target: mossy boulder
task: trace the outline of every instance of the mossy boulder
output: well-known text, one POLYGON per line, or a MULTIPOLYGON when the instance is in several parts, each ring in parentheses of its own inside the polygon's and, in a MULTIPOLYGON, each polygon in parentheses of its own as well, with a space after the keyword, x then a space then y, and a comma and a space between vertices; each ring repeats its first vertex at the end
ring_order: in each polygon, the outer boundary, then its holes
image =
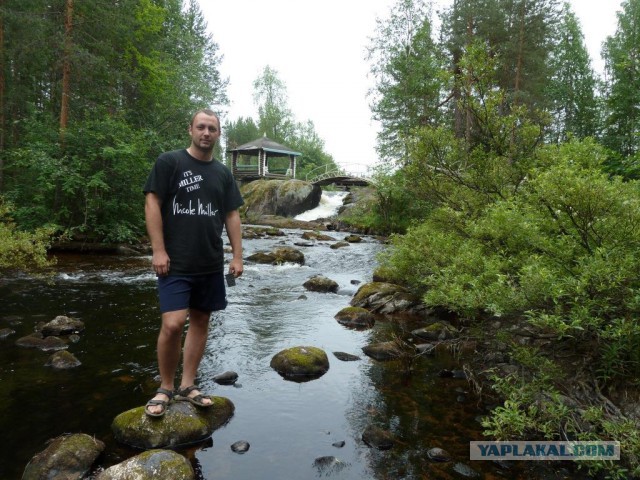
POLYGON ((167 479, 176 480, 191 480, 195 479, 195 473, 191 464, 187 458, 180 454, 170 450, 153 449, 142 453, 123 462, 109 468, 97 475, 96 480, 122 480, 126 479, 147 480, 167 479))
POLYGON ((240 211, 243 216, 248 217, 264 215, 276 215, 286 217, 293 217, 303 212, 319 206, 322 191, 320 187, 311 183, 299 180, 291 179, 289 180, 256 180, 242 186, 241 191, 245 202, 240 211))
POLYGON ((362 348, 363 352, 369 357, 379 361, 385 361, 399 359, 403 354, 403 352, 396 342, 392 341, 370 344, 362 348))
POLYGON ((258 252, 247 257, 247 260, 253 262, 263 264, 280 265, 286 263, 294 263, 304 265, 305 261, 305 257, 302 252, 292 247, 285 246, 277 248, 270 252, 258 252))
POLYGON ((341 324, 348 327, 357 328, 370 328, 375 324, 375 320, 373 314, 364 308, 349 306, 351 307, 346 307, 339 311, 334 317, 341 324))
POLYGON ((329 368, 329 362, 326 353, 320 348, 309 346, 299 346, 283 350, 275 355, 271 361, 270 366, 286 379, 297 381, 304 381, 321 377, 329 368))
POLYGON ((211 396, 213 405, 207 408, 197 407, 186 401, 175 401, 169 404, 167 411, 164 416, 157 418, 150 417, 145 414, 144 407, 137 407, 122 413, 116 417, 112 423, 112 429, 114 436, 119 442, 133 447, 146 449, 165 448, 174 448, 180 446, 199 442, 206 439, 217 429, 226 424, 233 415, 235 408, 232 402, 226 398, 211 396))
POLYGON ((371 282, 362 285, 355 294, 350 303, 353 306, 361 307, 375 313, 388 314, 406 313, 416 315, 424 315, 428 310, 418 297, 409 292, 406 288, 396 284, 381 282, 371 282))
POLYGON ((44 451, 37 454, 30 460, 23 473, 22 480, 38 480, 54 478, 65 479, 81 479, 88 472, 95 461, 105 449, 104 443, 86 434, 79 433, 60 436, 51 441, 44 451))
POLYGON ((302 233, 302 238, 306 240, 325 241, 334 241, 337 240, 333 237, 319 232, 313 231, 306 231, 302 233))
POLYGON ((339 288, 339 284, 333 280, 326 277, 322 275, 317 275, 307 280, 307 281, 303 283, 304 288, 310 291, 325 293, 336 293, 339 288))
POLYGON ((455 338, 458 334, 458 332, 454 326, 447 322, 443 321, 437 321, 425 327, 411 331, 412 335, 416 336, 422 339, 432 341, 440 341, 455 338))

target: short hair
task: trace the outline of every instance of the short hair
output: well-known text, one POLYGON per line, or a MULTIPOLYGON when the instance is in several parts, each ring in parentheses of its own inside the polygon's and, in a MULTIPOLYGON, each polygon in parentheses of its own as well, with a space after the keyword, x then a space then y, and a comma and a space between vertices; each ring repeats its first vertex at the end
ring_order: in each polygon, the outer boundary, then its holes
POLYGON ((218 125, 218 129, 220 129, 221 128, 220 119, 218 115, 212 110, 208 108, 204 108, 206 109, 201 109, 195 112, 192 117, 190 122, 190 126, 192 126, 196 116, 201 113, 202 113, 208 116, 212 116, 216 118, 218 125))

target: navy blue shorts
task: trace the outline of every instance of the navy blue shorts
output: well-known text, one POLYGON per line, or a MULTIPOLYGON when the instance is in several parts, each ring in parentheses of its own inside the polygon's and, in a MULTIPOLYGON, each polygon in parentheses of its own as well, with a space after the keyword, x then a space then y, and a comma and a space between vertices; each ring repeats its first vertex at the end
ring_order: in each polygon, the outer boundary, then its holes
POLYGON ((211 312, 225 309, 227 305, 225 285, 223 273, 187 276, 158 276, 158 290, 160 305, 161 313, 187 309, 195 309, 204 312, 211 312))

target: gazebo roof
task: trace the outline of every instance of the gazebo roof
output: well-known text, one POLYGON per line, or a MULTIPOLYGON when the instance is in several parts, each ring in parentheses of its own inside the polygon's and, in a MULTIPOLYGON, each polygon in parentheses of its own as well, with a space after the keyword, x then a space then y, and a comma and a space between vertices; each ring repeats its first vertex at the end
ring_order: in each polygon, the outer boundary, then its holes
POLYGON ((296 152, 285 146, 281 145, 265 136, 242 145, 241 145, 234 149, 227 151, 230 152, 236 152, 247 155, 257 155, 260 150, 267 152, 273 156, 296 156, 303 155, 299 152, 296 152))

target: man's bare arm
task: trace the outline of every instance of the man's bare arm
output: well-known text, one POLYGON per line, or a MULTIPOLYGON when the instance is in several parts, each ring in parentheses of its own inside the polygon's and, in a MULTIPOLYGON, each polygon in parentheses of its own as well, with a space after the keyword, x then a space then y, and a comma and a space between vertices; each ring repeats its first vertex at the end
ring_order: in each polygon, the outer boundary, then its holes
POLYGON ((145 215, 147 232, 150 238, 153 255, 152 258, 152 265, 155 273, 162 276, 169 274, 170 260, 165 248, 163 229, 163 224, 161 210, 161 203, 159 198, 154 192, 148 192, 145 198, 145 215))
POLYGON ((242 236, 240 215, 237 209, 227 213, 225 221, 225 225, 228 237, 232 247, 233 257, 229 266, 229 273, 233 273, 235 277, 239 277, 243 272, 242 243, 242 236))

